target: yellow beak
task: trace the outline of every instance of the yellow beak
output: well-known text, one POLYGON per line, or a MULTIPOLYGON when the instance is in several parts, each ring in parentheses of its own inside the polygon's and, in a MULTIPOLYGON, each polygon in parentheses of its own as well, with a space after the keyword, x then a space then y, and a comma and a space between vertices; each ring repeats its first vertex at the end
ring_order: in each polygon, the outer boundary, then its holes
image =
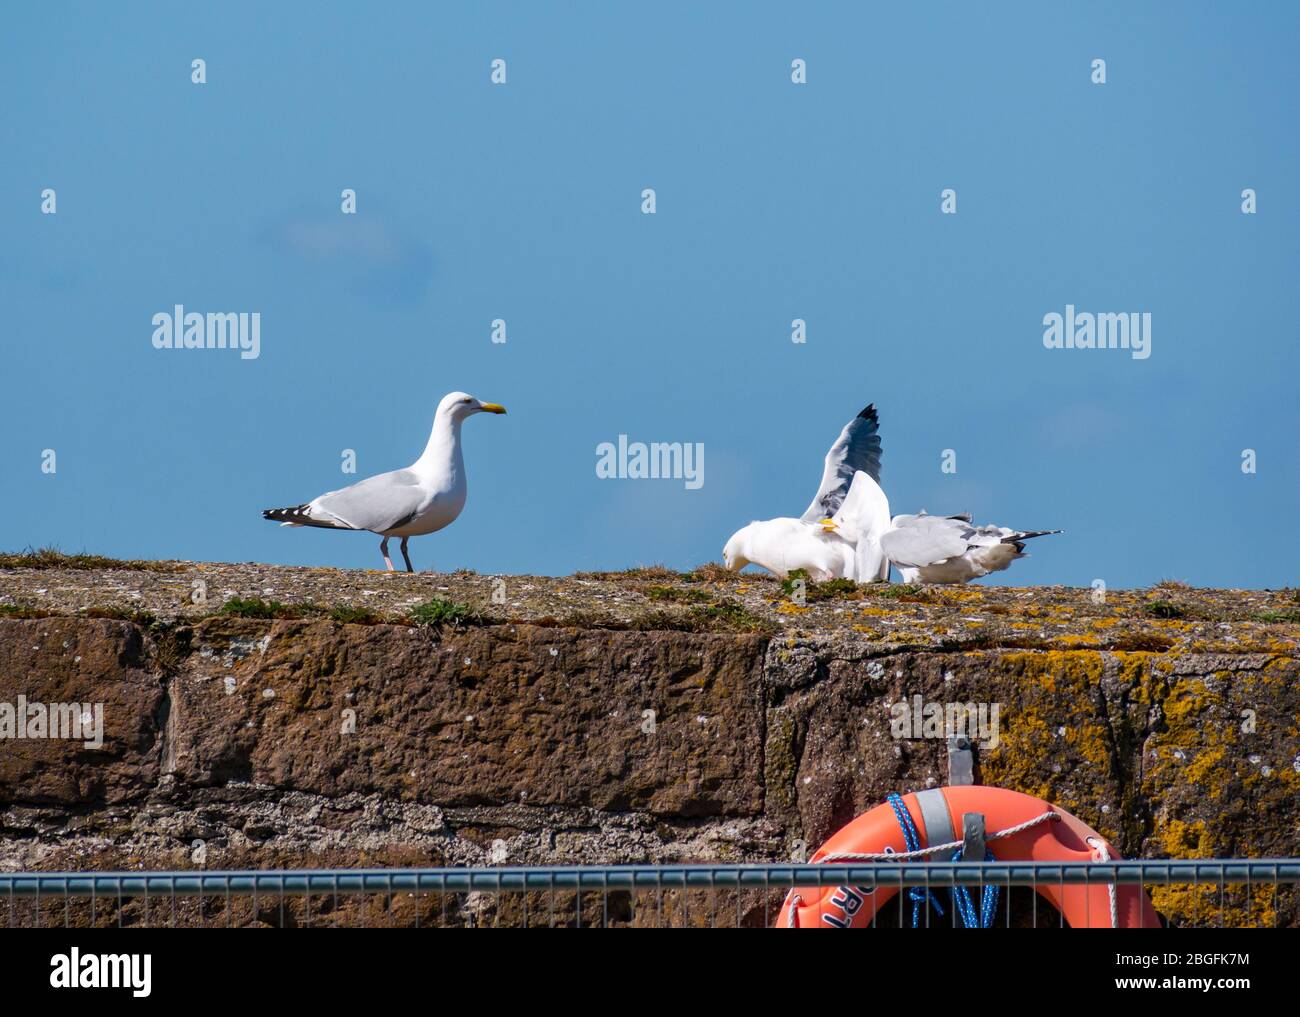
POLYGON ((501 405, 493 403, 481 403, 480 408, 484 411, 496 414, 506 414, 507 410, 501 405))

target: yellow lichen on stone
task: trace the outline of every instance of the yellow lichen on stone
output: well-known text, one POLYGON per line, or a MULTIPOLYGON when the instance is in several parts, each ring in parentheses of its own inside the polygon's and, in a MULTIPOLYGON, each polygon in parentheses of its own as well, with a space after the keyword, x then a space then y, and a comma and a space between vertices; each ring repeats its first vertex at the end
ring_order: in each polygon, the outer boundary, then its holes
POLYGON ((1174 819, 1167 822, 1157 833, 1157 837, 1167 857, 1179 859, 1213 858, 1213 840, 1204 821, 1198 820, 1190 823, 1174 819))
POLYGON ((1074 648, 1083 647, 1096 648, 1097 640, 1095 636, 1087 634, 1068 634, 1055 637, 1054 643, 1066 647, 1074 648))

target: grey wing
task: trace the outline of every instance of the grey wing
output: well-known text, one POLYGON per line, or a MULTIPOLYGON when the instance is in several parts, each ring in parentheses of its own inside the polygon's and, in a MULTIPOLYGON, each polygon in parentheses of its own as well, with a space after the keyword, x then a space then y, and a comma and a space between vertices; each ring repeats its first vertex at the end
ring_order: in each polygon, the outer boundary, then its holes
POLYGON ((843 428, 839 437, 827 453, 822 481, 816 496, 801 518, 806 521, 813 521, 834 516, 841 506, 858 471, 864 472, 878 483, 882 450, 877 412, 873 403, 864 409, 843 428))
POLYGON ((324 514, 353 529, 382 532, 402 525, 414 518, 426 496, 414 474, 407 470, 398 470, 369 478, 351 486, 322 495, 310 503, 311 514, 324 514))
POLYGON ((920 567, 962 555, 969 549, 968 537, 971 528, 960 520, 934 516, 895 517, 895 526, 880 539, 880 546, 888 558, 896 564, 920 567))

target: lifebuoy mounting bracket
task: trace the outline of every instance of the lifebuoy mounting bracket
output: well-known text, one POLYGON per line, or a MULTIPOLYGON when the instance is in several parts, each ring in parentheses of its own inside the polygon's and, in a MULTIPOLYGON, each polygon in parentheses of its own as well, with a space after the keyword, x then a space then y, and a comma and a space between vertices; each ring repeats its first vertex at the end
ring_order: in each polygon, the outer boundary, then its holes
POLYGON ((963 814, 963 838, 962 859, 968 861, 984 861, 987 849, 985 816, 981 813, 968 812, 963 814))
POLYGON ((971 785, 975 784, 973 746, 971 741, 965 734, 948 738, 948 786, 971 785))

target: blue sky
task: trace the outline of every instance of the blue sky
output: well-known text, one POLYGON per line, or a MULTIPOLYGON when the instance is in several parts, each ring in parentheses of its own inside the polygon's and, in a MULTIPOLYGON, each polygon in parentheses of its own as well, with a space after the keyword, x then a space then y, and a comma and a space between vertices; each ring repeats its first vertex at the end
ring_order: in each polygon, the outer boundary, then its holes
POLYGON ((460 388, 510 409, 466 423, 470 503, 452 528, 411 542, 416 567, 533 574, 718 560, 726 536, 751 519, 801 513, 818 486, 821 456, 844 422, 871 400, 881 410, 885 486, 895 511, 973 511, 982 521, 1064 530, 996 581, 1134 586, 1173 577, 1205 586, 1295 585, 1300 551, 1288 538, 1300 500, 1296 282, 1300 268, 1300 132, 1295 131, 1300 7, 1290 4, 605 4, 5 4, 0 20, 0 297, 5 333, 0 431, 0 547, 48 546, 120 556, 374 567, 377 536, 276 528, 259 513, 341 486, 340 451, 356 449, 360 476, 406 465, 421 452, 438 398, 460 388), (151 316, 180 303, 192 310, 261 312, 261 357, 153 349, 151 316), (624 433, 632 440, 703 442, 706 483, 597 479, 595 447, 624 433), (1153 354, 1044 348, 1042 317, 1069 304, 1094 312, 1150 311, 1153 354), (356 189, 358 215, 340 214, 341 189, 356 189), (957 190, 957 215, 940 214, 942 189, 957 190), (507 60, 507 84, 490 84, 492 59, 507 60), (42 189, 57 190, 57 214, 40 214, 42 189), (1240 192, 1256 189, 1258 214, 1242 215, 1240 192), (190 83, 192 59, 207 61, 207 84, 190 83), (790 82, 792 59, 807 60, 807 84, 790 82), (641 214, 642 189, 656 189, 657 213, 641 214), (807 343, 790 342, 792 319, 807 321, 807 343), (508 342, 489 342, 495 318, 507 320, 508 342), (1106 60, 1106 84, 1090 81, 1092 59, 1106 60), (57 474, 40 471, 45 448, 57 451, 57 474), (956 451, 957 473, 940 472, 943 449, 956 451), (1257 473, 1240 470, 1245 448, 1257 452, 1257 473))

